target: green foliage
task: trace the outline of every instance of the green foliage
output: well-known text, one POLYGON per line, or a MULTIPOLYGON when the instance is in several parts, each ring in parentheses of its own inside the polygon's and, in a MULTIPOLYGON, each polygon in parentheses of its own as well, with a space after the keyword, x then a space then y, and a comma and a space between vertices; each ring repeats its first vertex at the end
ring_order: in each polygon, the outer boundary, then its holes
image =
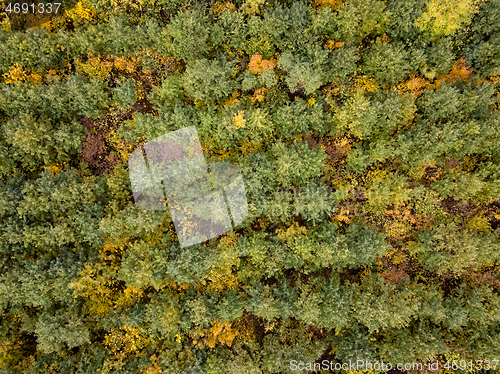
POLYGON ((32 70, 44 69, 48 70, 51 67, 61 65, 61 60, 63 57, 63 53, 57 45, 58 41, 57 36, 49 32, 44 28, 33 28, 24 33, 8 33, 4 31, 0 31, 0 37, 2 41, 0 49, 0 71, 5 74, 15 62, 20 63, 27 69, 32 70))
POLYGON ((278 67, 284 70, 287 74, 285 81, 291 93, 302 89, 308 95, 318 89, 322 84, 321 76, 313 70, 312 66, 307 62, 303 62, 294 58, 292 54, 286 53, 281 56, 278 67))
POLYGON ((115 101, 121 109, 125 109, 129 106, 135 103, 136 99, 136 95, 133 82, 131 79, 126 79, 122 82, 119 82, 119 86, 115 88, 114 93, 114 99, 115 101))
POLYGON ((332 81, 333 82, 345 82, 347 78, 353 75, 357 69, 357 63, 359 59, 356 48, 352 47, 342 47, 331 52, 327 67, 327 68, 323 70, 326 76, 325 78, 324 78, 326 82, 332 81))
POLYGON ((437 41, 428 43, 422 43, 422 49, 425 55, 425 60, 421 61, 419 50, 415 51, 414 55, 416 58, 413 65, 417 64, 416 68, 419 70, 420 74, 429 79, 433 79, 442 74, 446 73, 453 67, 455 56, 452 41, 448 38, 442 38, 437 41))
POLYGON ((108 106, 109 100, 104 90, 103 84, 97 80, 89 81, 78 75, 72 75, 65 81, 53 81, 48 85, 35 85, 25 82, 18 83, 13 87, 7 87, 1 98, 1 109, 6 114, 0 126, 3 140, 9 145, 11 157, 22 167, 29 167, 43 165, 51 166, 72 160, 80 148, 86 132, 82 125, 76 121, 82 117, 95 117, 101 114, 103 109, 108 106))
POLYGON ((409 250, 421 260, 426 269, 434 271, 438 274, 450 272, 455 273, 460 273, 470 266, 486 266, 499 260, 498 230, 493 233, 488 232, 480 234, 461 229, 454 224, 443 225, 442 223, 431 231, 427 230, 417 234, 417 242, 412 242, 409 246, 409 250))
POLYGON ((323 111, 323 102, 319 101, 315 102, 312 107, 308 106, 303 100, 297 100, 292 103, 276 108, 276 112, 273 113, 273 121, 276 127, 276 134, 286 140, 292 140, 295 135, 300 134, 306 134, 310 131, 314 131, 324 135, 327 129, 327 124, 331 122, 331 114, 323 111))
POLYGON ((244 50, 246 47, 246 39, 248 31, 248 26, 244 19, 244 14, 239 11, 232 12, 230 11, 224 11, 218 14, 218 18, 213 27, 214 31, 213 35, 217 35, 220 39, 220 44, 223 50, 232 55, 239 50, 244 50))
POLYGON ((376 0, 365 1, 355 0, 351 0, 343 3, 338 10, 338 14, 335 18, 336 30, 334 34, 334 40, 344 41, 348 44, 359 44, 363 38, 369 35, 381 35, 390 18, 384 2, 376 0))
POLYGON ((383 341, 379 344, 380 354, 384 361, 393 363, 393 365, 399 362, 416 362, 420 361, 425 362, 432 361, 438 354, 445 354, 449 352, 448 348, 439 329, 428 323, 419 321, 418 323, 412 323, 409 327, 398 329, 388 330, 384 337, 383 341))
POLYGON ((35 331, 41 352, 50 353, 62 349, 63 347, 62 343, 66 344, 68 348, 72 348, 80 346, 90 342, 90 335, 88 330, 82 320, 75 320, 76 315, 61 315, 58 312, 55 317, 51 314, 41 315, 38 321, 37 320, 35 331))
POLYGON ((102 187, 97 185, 93 186, 92 181, 83 179, 73 171, 62 172, 54 177, 46 170, 38 178, 31 180, 16 179, 22 186, 6 185, 6 192, 3 201, 6 207, 10 205, 11 209, 4 210, 4 234, 13 247, 22 246, 29 248, 32 253, 57 253, 59 247, 63 246, 80 245, 87 243, 94 245, 99 245, 99 235, 95 232, 97 224, 101 214, 100 203, 96 202, 97 198, 102 199, 102 187), (9 195, 11 201, 7 200, 9 195))
POLYGON ((334 269, 341 269, 347 266, 352 268, 369 267, 380 257, 388 251, 389 247, 382 236, 365 227, 357 225, 350 226, 346 235, 338 235, 335 226, 326 227, 319 233, 311 237, 304 235, 300 235, 286 241, 286 245, 281 244, 274 238, 261 235, 241 241, 241 252, 247 259, 242 270, 242 274, 249 272, 261 274, 269 277, 279 275, 279 269, 300 268, 306 273, 317 271, 324 267, 330 267, 334 269), (273 244, 265 244, 269 242, 273 244))
POLYGON ((82 268, 82 261, 92 259, 94 248, 102 244, 98 229, 99 221, 102 216, 102 205, 104 189, 90 180, 84 180, 73 171, 62 171, 56 177, 45 171, 35 180, 19 174, 7 184, 2 185, 2 206, 9 208, 1 211, 0 247, 2 258, 2 267, 1 308, 6 315, 19 314, 25 331, 37 337, 41 351, 48 353, 81 346, 90 343, 89 327, 81 317, 79 304, 71 305, 73 301, 70 285, 74 276, 82 268), (41 313, 25 312, 24 308, 38 308, 41 313))
POLYGON ((184 12, 180 12, 171 22, 165 30, 163 36, 166 50, 177 58, 187 61, 192 61, 206 56, 210 48, 208 41, 210 31, 207 17, 202 15, 199 11, 194 9, 184 12))
POLYGON ((275 159, 275 168, 271 169, 275 172, 276 178, 276 182, 283 187, 287 187, 293 185, 302 185, 314 178, 320 176, 322 171, 322 166, 325 159, 325 153, 320 149, 310 149, 306 143, 295 143, 292 147, 288 147, 283 143, 279 142, 274 145, 270 151, 270 155, 275 159))
POLYGON ((500 60, 496 52, 500 46, 499 25, 500 15, 499 6, 500 4, 498 0, 492 0, 479 3, 480 9, 473 23, 472 27, 474 31, 473 42, 467 46, 467 52, 466 56, 471 64, 477 67, 482 76, 496 74, 500 74, 500 60))
POLYGON ((178 75, 172 75, 165 78, 162 82, 161 86, 154 86, 151 94, 149 100, 153 103, 157 105, 161 105, 174 103, 176 99, 180 99, 184 97, 183 86, 182 78, 178 75))
POLYGON ((485 183, 480 180, 478 175, 474 174, 469 174, 452 169, 446 174, 448 174, 446 178, 433 183, 432 186, 443 198, 453 197, 462 200, 468 200, 478 196, 485 187, 485 183))
POLYGON ((264 47, 261 54, 266 58, 271 58, 274 50, 283 52, 287 51, 296 52, 303 50, 314 36, 309 33, 309 25, 311 13, 311 8, 300 2, 293 2, 289 7, 278 4, 265 10, 262 20, 256 16, 251 17, 248 22, 248 32, 250 36, 250 43, 246 44, 244 51, 250 55, 261 51, 255 50, 255 46, 264 47), (300 33, 305 33, 305 37, 299 37, 300 33))
POLYGON ((177 295, 170 291, 168 291, 163 293, 155 295, 147 305, 145 315, 145 319, 147 322, 148 330, 151 332, 152 336, 161 337, 175 336, 180 331, 179 327, 182 310, 177 295))
POLYGON ((363 278, 363 282, 354 296, 353 306, 354 312, 354 317, 361 323, 368 328, 369 333, 377 332, 381 329, 392 329, 407 326, 418 309, 418 300, 415 294, 410 290, 396 292, 395 287, 391 285, 386 285, 381 277, 377 274, 371 274, 363 278))
POLYGON ((382 85, 394 84, 406 77, 409 68, 408 59, 408 54, 404 48, 404 47, 395 43, 383 43, 379 37, 378 39, 368 51, 363 59, 363 70, 371 76, 375 78, 377 84, 382 85))
POLYGON ((415 121, 417 125, 404 132, 400 133, 396 138, 399 144, 396 151, 416 176, 422 175, 423 167, 433 162, 443 163, 446 157, 461 159, 467 155, 482 153, 486 149, 489 155, 498 155, 497 139, 498 135, 496 129, 499 118, 497 110, 492 109, 497 100, 490 84, 485 83, 474 89, 470 84, 462 87, 457 87, 447 84, 442 84, 436 89, 428 91, 417 100, 417 106, 423 113, 415 121))
POLYGON ((358 172, 377 161, 383 161, 392 156, 396 145, 393 139, 393 135, 406 126, 413 119, 416 108, 413 97, 409 95, 403 95, 392 93, 383 94, 372 100, 360 90, 347 99, 343 108, 335 111, 333 119, 334 127, 332 132, 342 133, 347 131, 363 141, 348 155, 348 165, 358 172))
POLYGON ((498 295, 494 292, 492 288, 488 286, 482 286, 480 287, 473 287, 469 289, 462 287, 457 291, 461 303, 467 306, 465 313, 467 314, 467 326, 478 326, 478 333, 474 335, 470 341, 463 343, 472 353, 480 355, 487 355, 495 352, 498 348, 495 331, 492 327, 498 324, 498 315, 495 311, 499 303, 498 295))
POLYGON ((373 341, 370 341, 369 335, 366 328, 359 324, 353 322, 345 332, 341 335, 332 337, 331 339, 336 348, 335 357, 342 362, 349 362, 349 360, 353 361, 362 360, 370 362, 373 362, 376 357, 376 347, 373 341))
POLYGON ((191 106, 183 105, 178 99, 172 107, 166 105, 161 107, 158 111, 158 117, 151 114, 144 114, 140 112, 135 112, 133 119, 125 122, 118 130, 119 135, 132 143, 136 143, 142 139, 151 140, 169 131, 172 131, 195 124, 197 119, 196 113, 191 106))
POLYGON ((235 82, 230 79, 235 72, 234 63, 226 60, 214 60, 210 61, 206 59, 198 59, 193 63, 188 65, 182 79, 187 94, 196 101, 200 101, 210 103, 221 100, 230 94, 234 88, 236 88, 235 82))
POLYGON ((410 42, 418 38, 420 30, 415 22, 421 15, 425 4, 424 0, 391 0, 387 2, 387 9, 391 14, 388 26, 388 33, 389 37, 410 42))

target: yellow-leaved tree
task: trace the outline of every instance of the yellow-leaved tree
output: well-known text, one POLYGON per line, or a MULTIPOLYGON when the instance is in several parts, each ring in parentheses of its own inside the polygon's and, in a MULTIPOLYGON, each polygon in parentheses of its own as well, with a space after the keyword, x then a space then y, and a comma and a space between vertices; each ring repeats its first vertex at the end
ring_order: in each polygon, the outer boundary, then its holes
POLYGON ((416 25, 420 28, 421 31, 428 31, 433 37, 440 37, 453 34, 464 26, 471 22, 474 13, 478 7, 479 0, 449 0, 445 1, 435 0, 430 0, 427 4, 426 8, 422 16, 415 21, 416 25))

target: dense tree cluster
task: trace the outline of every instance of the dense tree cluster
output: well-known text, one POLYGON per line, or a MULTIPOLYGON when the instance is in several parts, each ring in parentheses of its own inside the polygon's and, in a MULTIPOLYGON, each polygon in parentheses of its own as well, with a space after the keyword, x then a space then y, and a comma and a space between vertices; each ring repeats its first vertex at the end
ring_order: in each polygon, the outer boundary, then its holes
POLYGON ((82 0, 65 2, 57 14, 18 14, 7 11, 8 0, 1 2, 0 67, 0 373, 291 373, 290 362, 357 361, 408 363, 449 362, 500 360, 500 0, 235 0, 231 1, 161 0, 82 0), (229 161, 242 169, 249 206, 248 218, 234 230, 202 244, 180 248, 169 211, 147 211, 135 207, 126 163, 132 150, 163 134, 195 124, 208 162, 229 161))

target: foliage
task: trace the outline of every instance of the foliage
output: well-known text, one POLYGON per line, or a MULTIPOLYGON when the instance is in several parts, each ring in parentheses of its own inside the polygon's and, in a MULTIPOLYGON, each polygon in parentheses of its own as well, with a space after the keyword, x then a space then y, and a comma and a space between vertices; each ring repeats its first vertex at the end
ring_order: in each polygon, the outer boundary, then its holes
POLYGON ((370 49, 367 55, 364 59, 363 70, 374 77, 377 83, 381 85, 393 84, 405 78, 409 65, 407 62, 407 52, 400 46, 395 43, 390 43, 384 42, 382 38, 377 38, 377 40, 370 49))
POLYGON ((435 1, 431 1, 426 4, 426 8, 423 14, 415 22, 418 27, 422 30, 427 30, 433 37, 440 37, 452 34, 463 27, 466 24, 470 22, 474 11, 474 7, 477 3, 477 1, 469 0, 458 0, 445 3, 435 1))
POLYGON ((498 34, 498 21, 500 18, 499 4, 498 0, 483 2, 479 5, 480 9, 472 26, 474 31, 473 42, 466 47, 468 52, 466 55, 474 64, 483 76, 494 74, 499 74, 500 62, 495 52, 498 48, 500 41, 498 34))
POLYGON ((458 273, 471 266, 485 266, 498 260, 498 245, 496 241, 498 232, 492 233, 486 232, 481 234, 472 232, 462 231, 454 224, 445 225, 441 224, 431 231, 426 231, 417 235, 418 242, 413 242, 410 247, 410 251, 419 257, 425 267, 435 271, 439 274, 446 272, 458 273))
POLYGON ((208 41, 209 35, 208 18, 199 16, 201 15, 192 9, 191 11, 183 12, 170 23, 163 36, 167 45, 165 47, 168 52, 173 54, 174 57, 188 61, 197 60, 205 56, 209 49, 208 41))
POLYGON ((359 44, 367 35, 381 35, 389 19, 389 13, 384 2, 376 0, 365 1, 351 0, 343 3, 338 10, 337 18, 335 18, 336 30, 334 34, 334 40, 344 41, 348 44, 359 44))
POLYGON ((304 362, 413 362, 494 359, 499 355, 500 220, 499 1, 347 0, 236 0, 232 1, 128 0, 86 0, 64 2, 59 15, 46 16, 0 13, 0 372, 10 373, 289 373, 291 361, 304 362), (188 126, 196 126, 207 163, 230 162, 241 167, 248 204, 248 217, 234 230, 200 244, 180 249, 170 211, 144 211, 135 206, 127 166, 128 155, 147 141, 188 126))
POLYGON ((136 95, 134 87, 133 81, 129 79, 125 79, 123 82, 119 82, 119 86, 114 90, 114 97, 119 107, 123 109, 128 107, 130 105, 134 104, 136 100, 136 95))
POLYGON ((218 101, 226 97, 237 87, 231 77, 235 72, 234 64, 229 61, 222 61, 214 60, 210 61, 206 59, 198 59, 192 64, 188 64, 185 74, 183 76, 183 81, 186 93, 196 101, 209 102, 218 101))

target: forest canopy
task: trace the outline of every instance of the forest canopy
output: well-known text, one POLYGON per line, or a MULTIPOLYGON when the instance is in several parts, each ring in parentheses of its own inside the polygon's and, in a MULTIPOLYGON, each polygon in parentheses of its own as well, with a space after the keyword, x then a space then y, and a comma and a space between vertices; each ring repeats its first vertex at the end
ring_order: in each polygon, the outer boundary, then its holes
POLYGON ((293 373, 292 361, 306 363, 365 361, 397 364, 439 362, 439 372, 479 372, 500 358, 500 0, 227 0, 73 0, 62 3, 43 3, 1 0, 0 9, 0 373, 163 373, 252 374, 293 373), (163 134, 195 125, 207 162, 229 162, 241 168, 250 212, 242 224, 222 236, 181 249, 169 211, 148 211, 136 207, 129 178, 128 157, 135 149, 163 134))

